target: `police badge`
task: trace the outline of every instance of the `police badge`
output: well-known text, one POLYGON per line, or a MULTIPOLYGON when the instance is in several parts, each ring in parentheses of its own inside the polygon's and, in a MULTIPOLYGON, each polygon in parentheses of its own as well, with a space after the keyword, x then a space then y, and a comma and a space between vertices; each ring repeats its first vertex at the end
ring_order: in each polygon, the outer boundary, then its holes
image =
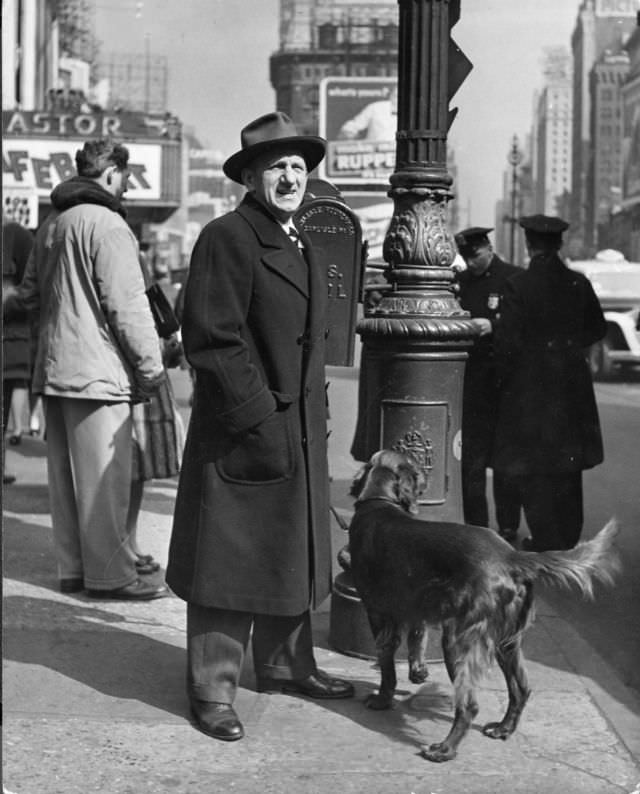
POLYGON ((499 308, 500 296, 492 292, 488 297, 487 305, 490 310, 495 311, 499 308))

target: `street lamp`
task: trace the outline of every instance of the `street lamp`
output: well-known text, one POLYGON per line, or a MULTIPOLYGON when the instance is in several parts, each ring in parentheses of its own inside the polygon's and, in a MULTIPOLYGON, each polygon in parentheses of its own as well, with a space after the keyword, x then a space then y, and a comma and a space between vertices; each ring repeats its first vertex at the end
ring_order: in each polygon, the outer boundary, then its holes
MULTIPOLYGON (((389 196, 394 200, 394 212, 383 246, 388 285, 382 288, 382 298, 376 306, 368 308, 357 329, 363 341, 359 389, 358 421, 352 451, 354 458, 364 461, 381 448, 392 448, 409 452, 425 474, 427 487, 419 502, 423 515, 435 520, 462 521, 461 474, 460 470, 462 383, 467 352, 477 332, 469 313, 461 309, 455 294, 453 263, 456 251, 453 235, 447 226, 446 207, 453 195, 446 160, 447 131, 456 113, 447 104, 472 67, 449 35, 460 14, 460 0, 399 0, 398 115, 396 166, 390 181, 389 196)), ((331 607, 330 642, 335 649, 358 656, 373 655, 371 633, 348 570, 336 577, 331 607)))
POLYGON ((517 203, 517 169, 522 161, 523 157, 522 153, 519 148, 517 135, 513 135, 512 144, 507 158, 512 168, 511 193, 511 215, 507 219, 511 226, 510 233, 510 262, 514 263, 515 251, 515 235, 517 219, 516 215, 517 203))

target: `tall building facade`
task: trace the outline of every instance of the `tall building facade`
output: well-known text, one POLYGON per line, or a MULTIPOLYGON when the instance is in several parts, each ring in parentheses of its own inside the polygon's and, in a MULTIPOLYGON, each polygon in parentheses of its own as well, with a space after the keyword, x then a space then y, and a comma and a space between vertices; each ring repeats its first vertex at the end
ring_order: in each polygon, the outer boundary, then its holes
POLYGON ((59 53, 58 23, 56 17, 57 3, 53 0, 2 0, 2 110, 22 109, 28 111, 44 108, 46 92, 57 84, 59 53))
POLYGON ((114 52, 100 58, 95 69, 97 80, 106 87, 106 109, 136 110, 151 113, 160 113, 165 111, 168 106, 168 57, 164 55, 155 55, 148 52, 142 53, 130 53, 114 52))
POLYGON ((576 258, 592 254, 594 245, 594 230, 587 216, 588 208, 588 172, 592 154, 590 138, 591 128, 591 70, 606 50, 618 51, 636 27, 638 0, 582 0, 571 40, 574 73, 573 84, 572 159, 571 227, 568 233, 567 248, 569 255, 576 258))
POLYGON ((318 134, 319 84, 323 78, 333 76, 397 76, 398 30, 398 3, 391 0, 280 0, 280 22, 279 49, 270 58, 270 79, 276 94, 276 107, 288 114, 304 134, 318 134))
POLYGON ((609 228, 610 239, 607 246, 622 251, 630 261, 640 262, 640 26, 628 40, 626 47, 629 57, 629 69, 626 81, 621 89, 623 105, 623 117, 624 123, 622 153, 622 185, 619 210, 612 213, 609 228))
POLYGON ((535 190, 535 211, 554 216, 558 211, 558 198, 571 188, 571 140, 572 118, 572 69, 571 56, 567 48, 548 48, 545 53, 544 70, 544 85, 538 96, 537 106, 534 111, 533 150, 532 161, 535 190))
POLYGON ((591 72, 591 155, 587 175, 586 210, 586 228, 585 241, 591 248, 600 249, 608 246, 608 227, 612 213, 620 209, 623 171, 622 146, 623 140, 623 116, 622 87, 626 80, 629 70, 629 58, 626 52, 611 53, 607 51, 597 61, 591 72))

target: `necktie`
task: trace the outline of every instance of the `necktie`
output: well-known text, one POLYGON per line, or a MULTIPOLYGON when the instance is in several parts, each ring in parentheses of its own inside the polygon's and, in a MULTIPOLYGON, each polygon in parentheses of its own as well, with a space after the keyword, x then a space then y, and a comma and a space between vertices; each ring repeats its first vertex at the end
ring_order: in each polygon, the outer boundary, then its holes
POLYGON ((298 232, 296 228, 292 226, 290 226, 287 231, 289 236, 296 246, 302 251, 304 250, 304 246, 301 240, 298 232))

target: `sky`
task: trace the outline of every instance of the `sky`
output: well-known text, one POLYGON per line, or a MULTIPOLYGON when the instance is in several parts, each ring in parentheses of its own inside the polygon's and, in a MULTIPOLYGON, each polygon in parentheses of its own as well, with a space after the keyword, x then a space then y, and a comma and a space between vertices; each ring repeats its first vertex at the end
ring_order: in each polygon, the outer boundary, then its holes
MULTIPOLYGON (((169 59, 169 110, 177 114, 183 123, 194 127, 197 136, 204 145, 230 155, 240 147, 240 130, 247 122, 274 109, 275 93, 269 82, 269 56, 278 49, 279 0, 126 0, 94 0, 96 31, 103 52, 144 51, 148 44, 150 54, 166 54, 169 59)), ((500 197, 507 156, 514 133, 522 144, 530 130, 535 90, 542 86, 542 61, 545 47, 563 45, 569 48, 571 35, 575 26, 580 0, 461 0, 461 17, 453 30, 453 38, 475 66, 451 102, 460 109, 448 136, 454 149, 459 176, 454 187, 462 225, 494 226, 495 201, 500 197)))

